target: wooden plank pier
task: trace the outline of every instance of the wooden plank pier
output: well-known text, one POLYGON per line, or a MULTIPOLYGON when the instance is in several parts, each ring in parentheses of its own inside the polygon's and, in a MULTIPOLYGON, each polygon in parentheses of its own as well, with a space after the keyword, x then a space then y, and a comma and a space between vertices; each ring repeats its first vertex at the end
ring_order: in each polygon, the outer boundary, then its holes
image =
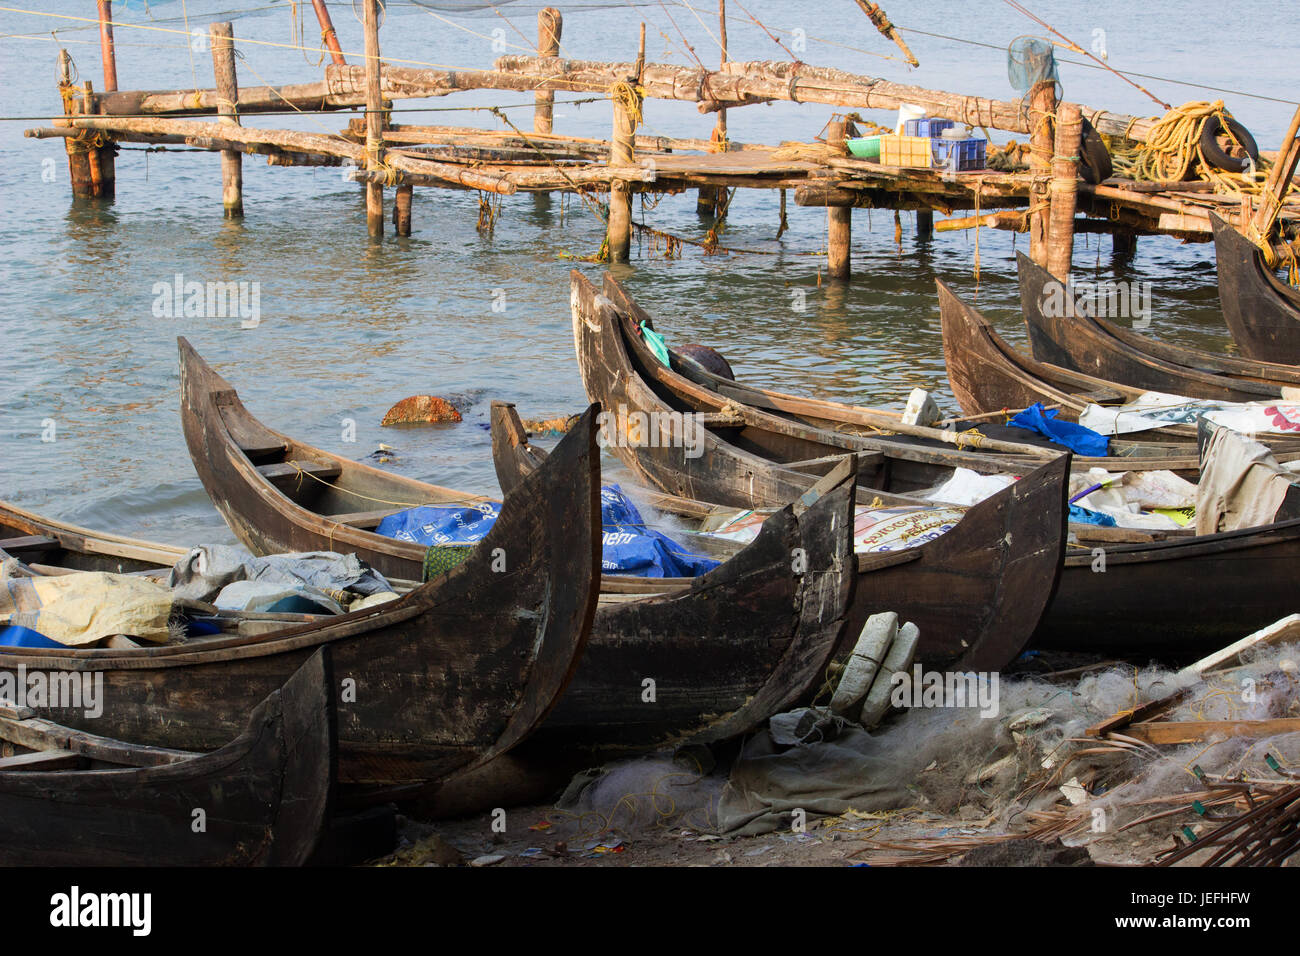
MULTIPOLYGON (((1142 145, 1159 121, 1056 101, 1054 82, 1039 83, 1022 103, 931 90, 794 61, 732 61, 724 51, 718 70, 646 62, 643 27, 639 56, 632 62, 593 62, 559 57, 563 18, 555 7, 539 10, 537 56, 501 56, 486 70, 442 70, 384 64, 380 55, 378 0, 361 0, 365 45, 361 63, 348 63, 323 2, 313 2, 330 56, 319 80, 279 86, 241 86, 236 76, 235 38, 230 23, 211 24, 214 88, 165 91, 118 91, 113 35, 112 2, 98 0, 105 84, 73 86, 61 55, 64 114, 26 136, 64 139, 75 198, 113 197, 116 143, 179 144, 220 153, 225 215, 243 215, 241 156, 264 155, 276 166, 351 165, 367 196, 367 226, 372 236, 384 233, 384 192, 395 189, 393 222, 398 235, 410 235, 413 187, 472 189, 494 194, 574 192, 584 195, 606 220, 606 241, 598 257, 625 262, 631 251, 633 195, 698 190, 700 212, 717 214, 725 190, 774 189, 793 191, 796 205, 827 208, 828 270, 833 279, 849 278, 853 208, 915 209, 919 234, 989 227, 1030 233, 1031 257, 1058 275, 1068 275, 1075 232, 1112 233, 1117 249, 1129 249, 1139 235, 1169 235, 1192 242, 1211 239, 1210 211, 1244 229, 1273 215, 1277 229, 1267 237, 1275 254, 1291 260, 1300 224, 1300 202, 1271 179, 1263 193, 1217 192, 1205 181, 1155 183, 1116 178, 1092 185, 1077 177, 1083 123, 1127 146, 1142 145), (844 145, 855 114, 896 110, 904 104, 923 106, 932 117, 1028 137, 1028 168, 1016 171, 903 168, 851 157, 844 145), (523 130, 497 111, 507 130, 392 124, 392 103, 475 90, 530 91, 536 97, 532 130, 523 130), (768 145, 730 142, 726 137, 726 110, 774 100, 834 108, 824 139, 802 144, 768 145), (688 101, 720 118, 710 140, 637 135, 641 112, 653 100, 688 101), (561 135, 553 130, 553 102, 557 90, 610 97, 612 116, 609 141, 561 135), (316 114, 363 109, 334 135, 250 126, 258 113, 292 109, 316 114)), ((718 10, 725 37, 725 1, 718 10)))

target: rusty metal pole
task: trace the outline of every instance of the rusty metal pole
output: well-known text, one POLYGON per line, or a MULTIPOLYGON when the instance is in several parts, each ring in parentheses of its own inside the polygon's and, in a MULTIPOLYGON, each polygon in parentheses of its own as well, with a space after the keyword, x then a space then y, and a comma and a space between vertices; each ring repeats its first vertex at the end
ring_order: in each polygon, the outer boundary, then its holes
POLYGON ((346 65, 346 61, 341 50, 337 36, 325 0, 312 0, 314 9, 321 29, 322 39, 330 53, 333 63, 337 65, 346 65))
POLYGON ((100 27, 101 52, 104 80, 104 92, 116 92, 118 88, 112 20, 112 0, 98 0, 98 12, 100 27))

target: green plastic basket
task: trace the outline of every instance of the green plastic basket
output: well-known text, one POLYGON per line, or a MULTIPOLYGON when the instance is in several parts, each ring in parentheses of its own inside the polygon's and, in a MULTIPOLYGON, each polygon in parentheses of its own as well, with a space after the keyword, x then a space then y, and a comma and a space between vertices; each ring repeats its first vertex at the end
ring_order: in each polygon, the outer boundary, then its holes
POLYGON ((850 153, 854 156, 871 160, 878 160, 880 155, 880 136, 871 136, 869 137, 861 137, 848 139, 846 143, 850 153))

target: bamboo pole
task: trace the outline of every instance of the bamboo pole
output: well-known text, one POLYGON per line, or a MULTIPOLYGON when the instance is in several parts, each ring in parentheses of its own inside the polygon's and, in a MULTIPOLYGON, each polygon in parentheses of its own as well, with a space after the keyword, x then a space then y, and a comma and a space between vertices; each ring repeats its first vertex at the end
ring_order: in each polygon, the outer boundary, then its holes
POLYGON ((1068 282, 1072 263, 1074 224, 1077 200, 1078 166, 1082 135, 1082 118, 1078 104, 1063 103, 1058 107, 1052 166, 1053 178, 1050 184, 1050 202, 1049 241, 1047 253, 1047 268, 1060 282, 1068 282))
POLYGON ((1040 81, 1029 93, 1030 141, 1029 162, 1031 174, 1036 178, 1030 189, 1031 210, 1030 215, 1030 259, 1046 268, 1048 251, 1048 202, 1046 178, 1050 173, 1054 142, 1053 117, 1056 107, 1055 81, 1040 81))
MULTIPOLYGON (((363 0, 363 14, 364 48, 366 60, 366 116, 367 120, 366 153, 366 169, 373 171, 382 168, 384 159, 382 146, 383 112, 383 98, 381 90, 381 69, 378 34, 378 0, 363 0)), ((370 180, 365 183, 368 231, 373 236, 383 236, 383 183, 370 180)))
POLYGON ((346 65, 346 60, 342 52, 325 0, 312 0, 314 10, 321 28, 322 39, 330 53, 333 64, 346 65))
MULTIPOLYGON (((219 111, 221 125, 240 126, 235 105, 238 100, 237 74, 234 56, 233 29, 231 22, 217 22, 210 25, 211 50, 217 90, 223 101, 219 111)), ((221 151, 222 191, 224 214, 226 218, 242 218, 244 214, 242 188, 242 152, 231 149, 221 151)))
POLYGON ((118 89, 112 18, 112 5, 111 0, 98 0, 98 13, 100 29, 101 49, 101 55, 104 79, 104 92, 112 92, 118 89))
MULTIPOLYGON (((827 205, 828 227, 828 272, 831 279, 846 280, 850 277, 851 228, 852 206, 827 205)), ((826 141, 832 148, 843 147, 846 139, 847 121, 839 120, 829 124, 826 141)))
MULTIPOLYGON (((538 56, 544 58, 558 58, 562 31, 562 13, 554 7, 543 7, 538 12, 538 56)), ((550 90, 543 90, 535 93, 534 132, 541 134, 551 134, 553 130, 553 116, 554 92, 550 90)))
POLYGON ((1274 165, 1270 171, 1260 196, 1260 203, 1252 221, 1253 230, 1261 240, 1268 240, 1267 232, 1271 230, 1274 215, 1291 184, 1291 180, 1300 159, 1300 140, 1296 140, 1300 132, 1300 108, 1296 109, 1284 138, 1274 165))

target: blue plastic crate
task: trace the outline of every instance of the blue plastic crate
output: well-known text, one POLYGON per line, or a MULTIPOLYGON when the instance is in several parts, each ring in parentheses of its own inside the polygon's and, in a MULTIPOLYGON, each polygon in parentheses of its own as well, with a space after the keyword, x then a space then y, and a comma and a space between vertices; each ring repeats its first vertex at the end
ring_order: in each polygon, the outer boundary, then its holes
POLYGON ((945 130, 954 127, 954 121, 934 118, 920 118, 922 119, 906 120, 905 125, 904 135, 927 137, 937 137, 945 130))
POLYGON ((986 140, 982 138, 953 139, 933 138, 932 143, 935 167, 963 171, 986 169, 986 140))

